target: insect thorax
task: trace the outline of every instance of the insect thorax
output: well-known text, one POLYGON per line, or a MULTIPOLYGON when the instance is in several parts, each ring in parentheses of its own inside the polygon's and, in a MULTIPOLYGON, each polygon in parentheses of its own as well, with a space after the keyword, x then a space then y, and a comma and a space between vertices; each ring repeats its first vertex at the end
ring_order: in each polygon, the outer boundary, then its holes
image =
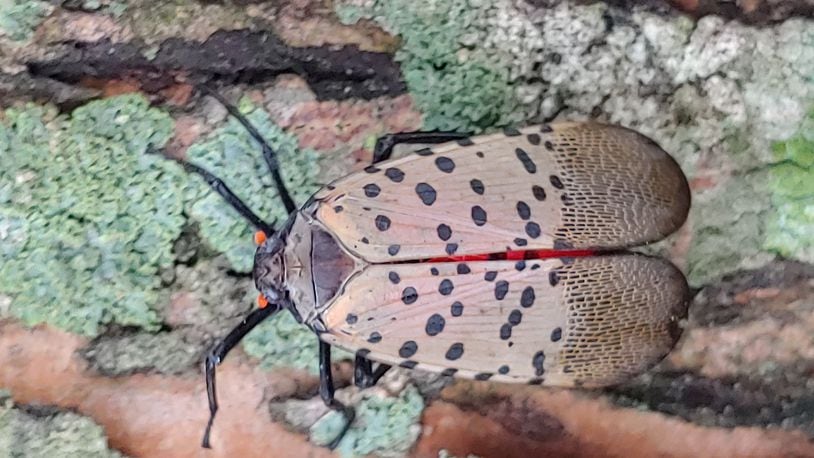
POLYGON ((307 208, 294 213, 285 230, 271 238, 258 248, 255 258, 254 276, 257 288, 272 302, 275 294, 288 307, 298 320, 318 331, 323 331, 324 326, 319 319, 319 314, 328 306, 347 280, 357 269, 357 262, 322 225, 311 217, 312 212, 307 208))

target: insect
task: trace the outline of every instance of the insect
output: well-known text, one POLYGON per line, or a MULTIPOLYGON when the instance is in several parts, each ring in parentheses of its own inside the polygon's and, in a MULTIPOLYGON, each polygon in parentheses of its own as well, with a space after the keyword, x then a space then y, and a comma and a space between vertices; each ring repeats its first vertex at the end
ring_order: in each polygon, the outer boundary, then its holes
POLYGON ((193 164, 181 162, 187 170, 199 175, 258 230, 253 277, 260 294, 257 307, 212 350, 205 363, 210 415, 202 445, 209 448, 211 428, 218 408, 215 385, 215 368, 235 345, 261 321, 285 309, 316 334, 319 346, 320 394, 327 406, 344 414, 346 427, 330 446, 334 448, 354 419, 354 409, 335 400, 330 361, 331 345, 355 352, 354 384, 362 388, 372 386, 392 365, 475 379, 569 387, 599 387, 618 383, 651 367, 671 349, 680 335, 679 321, 688 311, 688 284, 678 269, 664 260, 622 250, 664 238, 682 225, 690 208, 689 184, 676 162, 651 139, 622 127, 589 123, 562 123, 505 130, 500 134, 472 137, 459 133, 417 132, 386 135, 375 144, 373 165, 326 185, 298 209, 283 185, 274 152, 245 118, 218 94, 203 87, 235 116, 258 142, 290 217, 279 229, 257 217, 219 178, 193 164), (398 143, 439 144, 393 161, 388 158, 398 143))

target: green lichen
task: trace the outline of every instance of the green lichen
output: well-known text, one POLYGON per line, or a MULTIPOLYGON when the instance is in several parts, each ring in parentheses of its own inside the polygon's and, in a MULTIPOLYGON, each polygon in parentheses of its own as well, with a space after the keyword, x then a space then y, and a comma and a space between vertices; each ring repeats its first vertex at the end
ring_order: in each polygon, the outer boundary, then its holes
POLYGON ((8 396, 0 392, 0 458, 41 458, 64 457, 110 458, 123 456, 117 452, 109 449, 103 429, 88 418, 69 412, 62 412, 45 415, 33 415, 15 407, 8 396))
POLYGON ((22 41, 27 39, 32 35, 34 30, 50 12, 51 7, 48 2, 36 0, 0 0, 0 37, 5 35, 14 41, 22 41))
MULTIPOLYGON (((245 128, 231 117, 225 126, 216 130, 208 139, 190 147, 187 154, 190 161, 204 167, 224 180, 237 195, 262 218, 268 221, 277 221, 278 226, 286 221, 287 216, 262 156, 260 147, 249 135, 245 128)), ((202 238, 215 250, 224 254, 237 271, 246 272, 251 271, 255 247, 252 240, 253 228, 213 191, 192 206, 191 217, 199 223, 202 238)), ((267 113, 251 106, 248 100, 243 100, 239 108, 277 153, 286 186, 297 204, 303 204, 317 188, 316 179, 318 168, 315 152, 306 149, 299 150, 296 139, 274 124, 267 113)))
POLYGON ((769 220, 764 248, 788 258, 814 263, 814 196, 814 110, 812 110, 798 133, 787 141, 776 143, 773 148, 776 158, 782 162, 771 168, 769 188, 773 191, 772 196, 773 218, 769 220))
POLYGON ((318 373, 318 364, 317 341, 314 333, 301 324, 297 323, 290 313, 283 312, 263 322, 242 340, 243 347, 248 354, 261 360, 261 366, 268 369, 275 367, 289 367, 305 369, 314 374, 318 373))
POLYGON ((151 108, 142 96, 128 95, 90 103, 75 110, 70 117, 56 115, 55 109, 30 105, 24 108, 7 110, 0 126, 0 294, 12 297, 9 313, 30 325, 47 322, 73 332, 91 336, 98 334, 102 325, 112 323, 155 328, 159 319, 151 307, 156 303, 160 286, 159 269, 173 264, 172 245, 185 222, 183 214, 185 201, 195 196, 199 187, 190 188, 188 178, 177 165, 157 155, 144 154, 148 145, 162 146, 172 134, 172 120, 166 113, 151 108))
POLYGON ((103 12, 109 14, 115 18, 120 18, 125 12, 128 6, 127 2, 116 0, 82 0, 80 4, 82 10, 86 11, 103 12))
MULTIPOLYGON (((711 189, 695 193, 692 214, 694 237, 688 256, 690 282, 697 285, 712 281, 724 274, 735 270, 757 268, 777 255, 806 262, 814 262, 814 149, 814 110, 802 124, 799 132, 783 142, 777 142, 772 146, 775 162, 745 173, 731 176, 711 189)), ((738 150, 735 145, 745 146, 742 134, 732 138, 730 145, 734 151, 738 150)))
MULTIPOLYGON (((297 322, 290 313, 284 311, 260 324, 249 334, 245 337, 242 343, 246 353, 260 359, 262 367, 268 369, 280 367, 287 367, 304 369, 313 374, 318 374, 318 343, 315 334, 305 326, 297 322)), ((336 361, 350 357, 348 353, 334 347, 332 351, 332 358, 336 361)))
POLYGON ((92 343, 90 347, 81 351, 83 357, 90 362, 90 368, 101 374, 113 376, 126 375, 139 372, 146 372, 177 375, 195 367, 201 360, 201 349, 197 343, 187 341, 181 333, 168 332, 155 334, 147 333, 139 333, 123 336, 104 337, 92 343))
POLYGON ((713 189, 695 194, 691 218, 693 222, 693 242, 688 253, 688 278, 691 284, 700 285, 716 279, 725 273, 740 269, 756 268, 774 257, 761 248, 766 237, 766 223, 770 216, 771 199, 768 192, 769 186, 768 170, 760 170, 744 175, 730 178, 713 189))
MULTIPOLYGON (((353 425, 338 445, 337 450, 342 457, 380 456, 385 457, 403 456, 411 447, 418 437, 420 430, 419 421, 425 404, 416 387, 409 385, 396 397, 386 397, 379 394, 367 393, 356 407, 357 414, 353 425)), ((340 413, 332 411, 313 426, 310 431, 312 441, 323 446, 330 443, 340 432, 344 424, 344 417, 340 413)))
POLYGON ((340 5, 336 12, 345 23, 352 23, 363 17, 373 18, 381 23, 389 30, 401 36, 403 42, 395 57, 400 62, 405 81, 416 104, 424 114, 424 128, 431 129, 466 131, 480 131, 488 127, 511 124, 520 120, 516 108, 518 104, 511 84, 508 70, 489 55, 471 51, 473 47, 465 41, 482 12, 466 0, 422 2, 402 1, 375 1, 365 7, 340 5))

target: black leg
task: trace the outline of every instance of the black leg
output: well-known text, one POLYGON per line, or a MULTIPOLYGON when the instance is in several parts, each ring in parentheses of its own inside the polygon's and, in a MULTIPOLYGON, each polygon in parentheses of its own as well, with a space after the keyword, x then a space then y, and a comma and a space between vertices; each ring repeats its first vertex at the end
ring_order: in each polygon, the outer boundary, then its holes
POLYGON ((257 130, 239 111, 236 107, 224 99, 220 94, 203 84, 199 84, 198 88, 220 102, 235 119, 239 121, 254 139, 260 144, 263 156, 278 190, 279 195, 289 215, 297 209, 295 204, 283 182, 279 168, 279 164, 276 158, 276 154, 257 130))
POLYGON ((320 340, 319 343, 319 363, 320 381, 319 392, 325 404, 331 409, 342 413, 347 422, 339 434, 329 445, 330 450, 336 448, 341 440, 347 432, 355 418, 355 411, 352 407, 346 406, 335 399, 334 394, 335 389, 332 378, 332 370, 330 352, 331 348, 330 345, 320 340))
POLYGON ((399 144, 434 144, 463 139, 468 138, 471 134, 448 132, 424 132, 418 131, 414 132, 388 134, 383 136, 378 139, 374 148, 372 164, 375 164, 381 161, 389 159, 395 146, 399 144))
POLYGON ((356 386, 362 389, 374 386, 378 381, 391 367, 390 365, 382 364, 378 365, 375 371, 372 368, 372 362, 358 354, 355 356, 354 373, 354 382, 356 386))
POLYGON ((268 304, 265 308, 255 309, 218 344, 213 348, 206 358, 205 367, 205 374, 210 415, 205 431, 202 442, 203 448, 210 448, 210 434, 214 419, 218 409, 215 379, 216 366, 220 364, 232 348, 247 334, 261 322, 281 309, 279 305, 268 304))

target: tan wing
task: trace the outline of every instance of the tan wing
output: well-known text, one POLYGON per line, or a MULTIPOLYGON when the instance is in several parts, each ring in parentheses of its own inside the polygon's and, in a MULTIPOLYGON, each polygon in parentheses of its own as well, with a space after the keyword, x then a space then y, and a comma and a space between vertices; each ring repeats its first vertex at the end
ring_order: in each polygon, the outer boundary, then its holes
POLYGON ((343 178, 318 193, 316 216, 353 253, 370 262, 389 262, 451 255, 478 254, 511 250, 566 248, 620 248, 658 240, 676 230, 685 220, 690 202, 689 189, 685 177, 673 159, 651 140, 631 130, 607 125, 566 123, 532 127, 504 134, 485 136, 422 150, 413 155, 381 164, 343 178))
POLYGON ((321 316, 329 331, 320 336, 324 341, 351 351, 357 351, 376 361, 473 378, 513 382, 538 382, 553 386, 602 386, 619 382, 652 366, 672 348, 680 333, 678 322, 687 312, 688 290, 684 276, 667 261, 641 255, 623 254, 565 260, 491 261, 460 263, 420 263, 370 266, 349 281, 343 292, 321 316))

